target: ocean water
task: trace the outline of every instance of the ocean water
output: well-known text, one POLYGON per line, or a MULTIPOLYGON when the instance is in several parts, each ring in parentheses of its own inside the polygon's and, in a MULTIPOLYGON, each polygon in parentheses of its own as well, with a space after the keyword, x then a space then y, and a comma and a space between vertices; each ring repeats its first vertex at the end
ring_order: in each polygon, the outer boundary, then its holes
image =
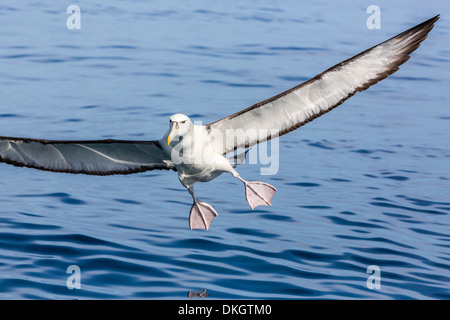
POLYGON ((187 299, 187 292, 207 290, 210 299, 450 299, 450 156, 449 65, 450 5, 444 1, 425 3, 376 1, 381 10, 381 29, 369 30, 366 25, 368 2, 294 1, 272 1, 212 3, 204 0, 187 2, 163 1, 72 1, 81 8, 81 29, 69 30, 66 25, 68 3, 7 0, 0 3, 0 135, 53 139, 118 139, 153 140, 162 137, 172 113, 185 113, 197 121, 211 122, 293 87, 335 64, 440 13, 441 17, 430 35, 399 72, 366 91, 355 96, 330 113, 279 139, 279 169, 275 175, 261 175, 262 164, 248 164, 236 168, 245 179, 266 181, 278 188, 272 206, 249 210, 241 182, 224 175, 211 182, 195 185, 198 198, 213 205, 219 214, 208 231, 190 230, 187 222, 192 200, 173 172, 160 171, 104 177, 50 173, 0 164, 0 299, 187 299), (72 265, 79 266, 81 289, 69 289, 67 268, 72 265), (378 276, 380 287, 370 289, 371 277, 378 276), (368 266, 378 266, 379 274, 367 273, 368 266))

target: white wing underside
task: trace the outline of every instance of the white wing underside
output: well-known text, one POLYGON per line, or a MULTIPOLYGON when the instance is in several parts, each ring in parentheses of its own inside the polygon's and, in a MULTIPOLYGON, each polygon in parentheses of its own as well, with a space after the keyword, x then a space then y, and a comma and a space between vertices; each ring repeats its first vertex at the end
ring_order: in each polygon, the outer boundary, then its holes
POLYGON ((419 47, 420 43, 426 38, 434 23, 440 18, 437 16, 355 56, 338 64, 313 78, 289 90, 218 121, 205 126, 206 130, 212 135, 219 135, 222 139, 215 139, 215 151, 224 154, 229 153, 239 148, 245 148, 287 133, 294 130, 338 106, 357 92, 364 90, 398 70, 400 65, 409 60, 409 54, 419 47))

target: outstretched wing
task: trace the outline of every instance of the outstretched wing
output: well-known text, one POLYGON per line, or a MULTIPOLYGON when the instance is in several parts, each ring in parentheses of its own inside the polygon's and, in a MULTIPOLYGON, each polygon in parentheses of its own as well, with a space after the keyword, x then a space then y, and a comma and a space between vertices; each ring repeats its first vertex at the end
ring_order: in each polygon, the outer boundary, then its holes
POLYGON ((0 137, 0 162, 4 162, 9 164, 56 172, 77 173, 96 175, 128 174, 157 169, 175 169, 170 159, 162 149, 158 141, 132 141, 110 140, 84 141, 57 141, 7 137, 0 137))
POLYGON ((337 107, 357 92, 362 91, 387 77, 398 70, 400 65, 407 61, 413 51, 417 49, 433 27, 435 22, 439 19, 439 15, 390 39, 332 67, 311 79, 291 89, 220 120, 205 126, 208 133, 214 136, 216 151, 225 154, 240 148, 246 148, 292 131, 337 107))

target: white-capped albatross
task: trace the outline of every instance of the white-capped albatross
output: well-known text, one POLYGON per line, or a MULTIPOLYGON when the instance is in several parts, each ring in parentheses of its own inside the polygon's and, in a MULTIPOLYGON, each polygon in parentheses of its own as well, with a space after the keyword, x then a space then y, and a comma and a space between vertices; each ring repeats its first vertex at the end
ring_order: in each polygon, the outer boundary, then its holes
POLYGON ((295 87, 227 117, 207 125, 194 125, 188 116, 180 114, 171 115, 169 128, 160 140, 150 141, 106 140, 78 141, 62 141, 7 137, 0 137, 0 161, 12 165, 56 172, 76 173, 96 175, 128 174, 157 169, 176 170, 180 181, 194 199, 189 218, 190 229, 208 229, 217 214, 211 205, 197 200, 194 194, 193 185, 197 182, 207 182, 227 171, 244 183, 247 202, 253 210, 258 205, 270 205, 276 188, 264 182, 243 180, 235 170, 226 155, 240 148, 248 148, 258 143, 272 139, 292 131, 335 108, 357 92, 364 90, 398 70, 400 65, 406 62, 431 30, 438 19, 438 15, 392 38, 332 67, 311 79, 295 87))

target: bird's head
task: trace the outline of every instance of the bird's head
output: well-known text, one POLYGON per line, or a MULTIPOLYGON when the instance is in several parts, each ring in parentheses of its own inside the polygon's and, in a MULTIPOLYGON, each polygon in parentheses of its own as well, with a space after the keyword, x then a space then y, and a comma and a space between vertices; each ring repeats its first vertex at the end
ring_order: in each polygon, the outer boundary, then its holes
POLYGON ((167 139, 167 144, 168 146, 173 139, 182 137, 187 134, 190 133, 192 126, 192 122, 189 117, 183 114, 175 114, 170 117, 169 122, 170 129, 167 139))

